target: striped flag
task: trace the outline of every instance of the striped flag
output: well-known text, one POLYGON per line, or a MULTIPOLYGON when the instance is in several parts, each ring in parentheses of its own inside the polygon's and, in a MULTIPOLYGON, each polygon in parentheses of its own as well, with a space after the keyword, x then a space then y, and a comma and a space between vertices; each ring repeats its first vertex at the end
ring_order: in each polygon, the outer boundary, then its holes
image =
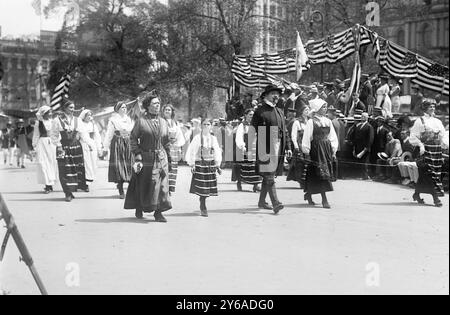
POLYGON ((387 41, 386 47, 385 51, 380 51, 380 65, 390 74, 395 77, 408 78, 413 78, 417 76, 418 72, 418 56, 405 48, 402 47, 389 41, 387 41))
POLYGON ((42 7, 41 0, 33 0, 32 4, 31 4, 35 11, 36 15, 41 16, 42 14, 42 7))
POLYGON ((297 80, 298 82, 301 78, 303 73, 303 67, 307 67, 309 64, 309 59, 306 52, 302 41, 300 35, 300 34, 297 30, 296 56, 296 64, 297 80))
POLYGON ((433 62, 428 61, 421 57, 418 57, 418 76, 412 80, 412 82, 424 88, 449 96, 449 68, 433 62))
MULTIPOLYGON (((338 62, 355 53, 357 47, 353 33, 353 29, 349 29, 335 35, 331 35, 324 39, 317 41, 309 42, 306 48, 307 54, 312 64, 321 64, 328 63, 333 64, 338 62)), ((359 30, 361 40, 360 45, 362 46, 370 44, 371 42, 369 34, 366 29, 361 27, 359 30)))
POLYGON ((62 101, 69 96, 68 95, 68 94, 71 82, 71 76, 67 74, 63 76, 55 89, 51 99, 51 108, 54 110, 58 110, 62 105, 62 101))

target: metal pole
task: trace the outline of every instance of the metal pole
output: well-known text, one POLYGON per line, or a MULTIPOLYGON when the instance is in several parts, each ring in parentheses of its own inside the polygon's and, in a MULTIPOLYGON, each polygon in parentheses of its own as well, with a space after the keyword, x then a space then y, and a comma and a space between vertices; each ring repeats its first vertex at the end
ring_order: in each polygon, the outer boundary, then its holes
POLYGON ((12 215, 9 211, 3 198, 0 193, 0 211, 1 215, 7 226, 7 230, 12 236, 21 255, 21 259, 28 267, 31 272, 34 279, 42 295, 49 295, 34 265, 34 263, 30 253, 20 233, 12 215))

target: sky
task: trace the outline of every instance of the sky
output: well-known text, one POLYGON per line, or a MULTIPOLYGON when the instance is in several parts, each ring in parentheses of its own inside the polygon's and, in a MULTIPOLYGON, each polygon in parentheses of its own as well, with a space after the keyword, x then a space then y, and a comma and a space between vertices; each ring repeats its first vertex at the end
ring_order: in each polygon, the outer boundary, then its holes
MULTIPOLYGON (((35 35, 39 34, 41 22, 32 5, 33 0, 0 0, 0 16, 1 36, 4 37, 10 35, 14 37, 19 37, 25 35, 35 35)), ((42 29, 45 30, 56 31, 60 29, 62 25, 64 11, 62 13, 47 20, 42 14, 42 29)), ((47 4, 49 0, 42 0, 43 7, 47 4)), ((168 0, 158 0, 166 4, 168 0)))

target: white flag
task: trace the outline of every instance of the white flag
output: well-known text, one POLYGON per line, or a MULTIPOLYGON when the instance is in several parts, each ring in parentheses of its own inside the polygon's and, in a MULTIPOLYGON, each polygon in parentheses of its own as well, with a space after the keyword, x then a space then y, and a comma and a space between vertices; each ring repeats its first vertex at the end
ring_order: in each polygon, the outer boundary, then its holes
POLYGON ((304 46, 299 33, 297 30, 297 35, 296 56, 296 63, 297 77, 297 81, 299 81, 302 76, 303 72, 303 67, 307 67, 309 60, 304 46))

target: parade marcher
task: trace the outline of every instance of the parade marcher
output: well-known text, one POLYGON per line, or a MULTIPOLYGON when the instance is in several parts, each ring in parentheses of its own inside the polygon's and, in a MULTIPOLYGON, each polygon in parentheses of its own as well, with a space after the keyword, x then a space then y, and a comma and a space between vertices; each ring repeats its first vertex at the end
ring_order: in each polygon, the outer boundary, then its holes
POLYGON ((15 142, 15 131, 13 127, 12 121, 8 121, 10 122, 7 122, 6 128, 1 131, 2 148, 4 160, 5 165, 9 163, 9 166, 12 166, 13 156, 14 156, 15 142))
POLYGON ((178 167, 179 163, 182 159, 182 148, 186 142, 181 128, 175 119, 175 108, 169 104, 164 106, 162 110, 163 116, 167 123, 169 128, 170 152, 170 156, 171 166, 169 172, 169 190, 171 194, 175 193, 178 173, 178 167))
POLYGON ((190 193, 200 197, 200 205, 201 215, 204 217, 208 217, 208 210, 206 204, 206 199, 213 196, 218 196, 218 192, 217 177, 216 173, 221 174, 220 166, 222 162, 222 153, 216 137, 211 134, 211 119, 205 118, 202 122, 202 132, 196 136, 190 144, 186 156, 186 160, 188 164, 192 169, 192 180, 190 189, 190 193))
POLYGON ((47 194, 52 193, 58 179, 58 165, 56 157, 56 147, 52 142, 50 137, 53 121, 51 108, 48 106, 42 106, 38 111, 37 116, 38 120, 35 122, 33 137, 33 147, 36 152, 37 166, 37 172, 38 184, 45 185, 44 192, 47 194))
POLYGON ((103 155, 108 155, 106 150, 110 150, 110 154, 108 174, 108 181, 111 183, 116 183, 120 198, 125 199, 124 183, 129 183, 131 179, 132 175, 133 155, 131 151, 130 135, 135 123, 132 120, 127 114, 127 106, 125 102, 118 102, 114 108, 115 114, 110 118, 107 129, 106 135, 104 139, 103 147, 105 151, 103 155))
POLYGON ((66 202, 70 202, 76 197, 72 194, 78 190, 88 191, 88 187, 86 184, 85 169, 84 165, 83 150, 79 138, 87 140, 88 135, 79 127, 79 119, 74 116, 75 104, 70 101, 64 101, 62 108, 63 112, 56 118, 52 122, 51 138, 53 143, 57 148, 57 156, 59 177, 61 185, 65 194, 65 198, 66 202))
POLYGON ((445 139, 446 131, 441 121, 434 117, 435 111, 435 105, 429 102, 424 102, 421 109, 425 114, 419 119, 417 119, 411 131, 411 138, 412 142, 420 147, 420 151, 421 157, 417 163, 419 170, 419 179, 416 187, 416 191, 413 197, 418 203, 423 204, 424 202, 420 195, 423 194, 430 194, 434 197, 434 202, 437 207, 442 207, 442 203, 439 198, 444 196, 443 186, 441 173, 444 162, 443 155, 443 149, 448 149, 448 139, 445 139))
POLYGON ((275 177, 282 174, 284 167, 284 157, 286 152, 288 158, 292 158, 292 153, 288 139, 286 126, 283 113, 276 105, 283 90, 274 85, 268 85, 262 94, 263 104, 255 113, 252 122, 257 134, 257 171, 263 178, 260 198, 258 206, 262 209, 273 210, 276 215, 285 207, 278 199, 275 182, 275 177), (273 207, 269 206, 266 201, 267 193, 270 196, 273 207), (262 148, 261 144, 266 144, 262 148))
POLYGON ((133 168, 134 172, 127 193, 124 208, 128 210, 135 210, 135 216, 139 219, 143 219, 143 213, 154 213, 155 222, 166 223, 167 221, 163 213, 173 208, 170 200, 169 185, 170 149, 169 128, 166 120, 159 117, 161 107, 159 97, 153 93, 149 93, 140 100, 145 113, 136 123, 131 133, 131 149, 135 159, 133 168))
POLYGON ((25 167, 24 160, 25 162, 25 156, 30 154, 30 148, 29 148, 27 139, 28 135, 27 128, 25 127, 25 123, 23 119, 19 119, 17 122, 17 127, 15 131, 15 141, 17 145, 17 167, 24 169, 25 167))
POLYGON ((363 180, 369 180, 369 174, 368 165, 370 162, 370 155, 374 140, 374 129, 368 122, 370 116, 366 113, 361 114, 361 121, 355 125, 353 130, 352 135, 349 136, 353 145, 353 155, 356 163, 355 168, 357 168, 359 177, 363 180))
POLYGON ((305 198, 311 205, 315 204, 311 197, 316 194, 322 194, 322 204, 325 209, 331 208, 325 193, 333 191, 333 187, 332 183, 335 179, 335 174, 333 174, 333 162, 336 158, 336 153, 339 145, 337 136, 332 123, 326 116, 327 110, 327 103, 320 99, 310 101, 310 107, 313 117, 307 123, 302 143, 302 147, 303 153, 307 155, 307 160, 311 161, 308 167, 306 178, 305 192, 306 194, 305 198))
POLYGON ((306 124, 308 120, 309 112, 309 108, 305 106, 300 112, 300 116, 295 121, 291 130, 291 138, 294 149, 293 155, 287 178, 287 181, 295 181, 299 183, 301 190, 305 188, 306 171, 305 156, 302 150, 302 145, 303 135, 306 128, 306 124))
POLYGON ((240 168, 238 182, 238 189, 242 190, 242 183, 248 184, 253 186, 253 191, 256 192, 260 191, 260 184, 262 183, 262 179, 256 172, 256 134, 251 124, 254 114, 254 109, 247 109, 245 113, 244 120, 238 127, 236 134, 236 145, 238 150, 237 155, 237 162, 240 168))
POLYGON ((377 97, 376 105, 375 108, 381 108, 383 112, 383 116, 386 117, 392 118, 393 117, 392 112, 392 102, 389 95, 390 93, 390 88, 388 83, 389 79, 389 75, 381 75, 379 76, 381 83, 376 93, 377 97))
POLYGON ((83 150, 86 180, 87 183, 92 183, 96 179, 97 163, 99 156, 103 154, 101 136, 93 117, 92 111, 88 110, 83 110, 79 117, 79 123, 80 129, 88 135, 88 137, 84 139, 80 139, 83 150))

